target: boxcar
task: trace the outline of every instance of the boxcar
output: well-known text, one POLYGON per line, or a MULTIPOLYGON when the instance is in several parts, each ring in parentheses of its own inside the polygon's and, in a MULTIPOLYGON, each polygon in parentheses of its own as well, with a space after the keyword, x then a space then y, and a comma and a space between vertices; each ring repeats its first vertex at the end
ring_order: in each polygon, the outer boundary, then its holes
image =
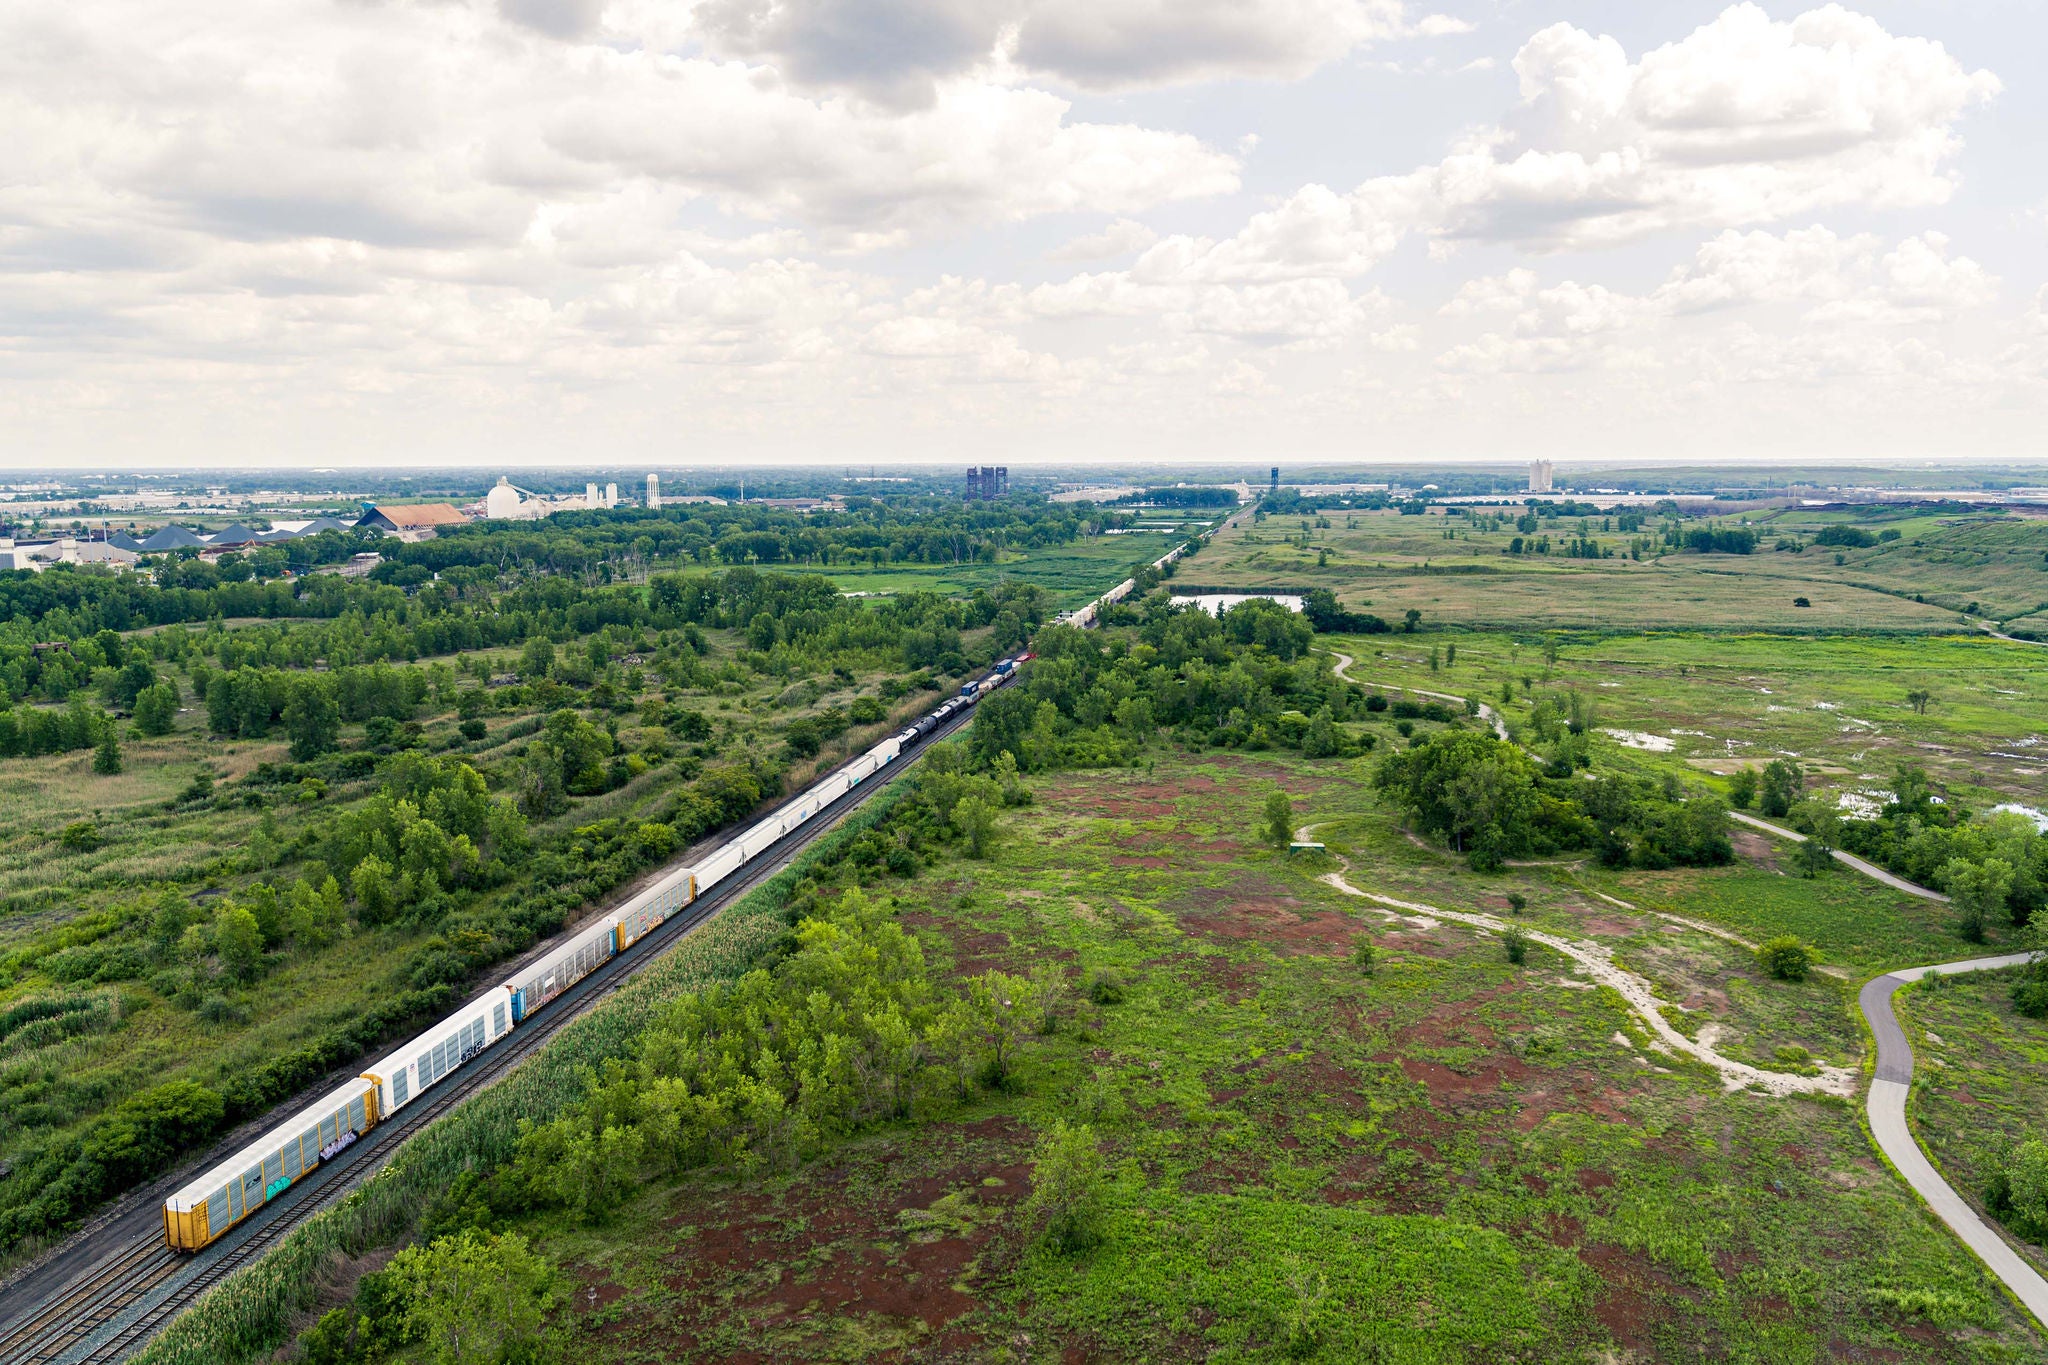
POLYGON ((516 1017, 506 988, 496 987, 366 1069, 363 1077, 378 1086, 379 1113, 388 1118, 473 1055, 503 1038, 512 1028, 516 1017))
POLYGON ((617 949, 623 951, 694 900, 698 891, 694 868, 684 868, 667 876, 622 908, 617 915, 617 949))
POLYGON ((617 912, 599 916, 553 951, 523 968, 503 984, 510 995, 513 1023, 522 1021, 615 955, 618 950, 617 912))
POLYGON ((166 1242, 173 1250, 195 1251, 213 1241, 289 1187, 298 1177, 345 1149, 380 1119, 377 1089, 367 1080, 357 1077, 175 1192, 164 1204, 166 1242))

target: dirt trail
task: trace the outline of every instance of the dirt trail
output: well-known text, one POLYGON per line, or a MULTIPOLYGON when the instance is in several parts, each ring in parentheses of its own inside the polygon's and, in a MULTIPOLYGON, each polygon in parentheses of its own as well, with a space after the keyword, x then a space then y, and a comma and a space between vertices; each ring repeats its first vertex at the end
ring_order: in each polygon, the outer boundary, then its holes
POLYGON ((1341 872, 1331 872, 1321 879, 1344 893, 1412 914, 1387 916, 1391 919, 1404 919, 1424 929, 1441 921, 1454 921, 1499 934, 1518 928, 1527 939, 1570 958, 1597 982, 1615 989, 1653 1034, 1661 1051, 1692 1057, 1717 1071, 1728 1090, 1754 1087, 1776 1096, 1810 1093, 1854 1095, 1858 1072, 1848 1068, 1824 1068, 1814 1077, 1764 1070, 1723 1056, 1705 1043, 1684 1036, 1663 1017, 1660 1003, 1647 981, 1614 965, 1610 949, 1596 942, 1569 940, 1520 926, 1482 912, 1453 911, 1364 891, 1350 884, 1341 872))
MULTIPOLYGON (((1405 688, 1387 684, 1374 684, 1387 690, 1400 691, 1464 705, 1468 700, 1463 696, 1417 688, 1405 688)), ((1478 713, 1494 730, 1499 738, 1505 742, 1510 738, 1504 719, 1490 706, 1484 703, 1478 703, 1478 713)), ((1348 669, 1356 662, 1353 657, 1333 649, 1331 653, 1336 661, 1332 673, 1349 681, 1348 669)))

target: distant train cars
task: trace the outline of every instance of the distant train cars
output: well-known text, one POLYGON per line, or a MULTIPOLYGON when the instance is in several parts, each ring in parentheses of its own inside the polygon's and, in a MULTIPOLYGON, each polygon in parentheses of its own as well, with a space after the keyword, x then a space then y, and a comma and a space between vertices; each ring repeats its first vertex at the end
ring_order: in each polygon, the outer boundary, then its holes
POLYGON ((467 1062, 509 1035, 540 1010, 725 879, 815 817, 1015 674, 1017 666, 1033 657, 1028 652, 1005 660, 898 734, 891 735, 691 866, 675 870, 612 912, 600 916, 534 962, 369 1067, 359 1076, 177 1191, 164 1204, 165 1241, 174 1250, 193 1252, 215 1240, 467 1062))

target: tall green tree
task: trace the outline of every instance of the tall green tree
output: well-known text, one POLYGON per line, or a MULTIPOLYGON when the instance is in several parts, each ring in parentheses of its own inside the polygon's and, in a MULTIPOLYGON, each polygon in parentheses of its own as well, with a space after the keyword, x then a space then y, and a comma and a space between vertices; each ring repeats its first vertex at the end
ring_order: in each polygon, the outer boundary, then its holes
POLYGON ((989 857, 1000 831, 997 806, 980 795, 969 795, 960 799, 953 807, 952 822, 961 831, 969 858, 981 859, 989 857))
POLYGON ((518 1233, 492 1235, 471 1230, 403 1250, 391 1263, 389 1273, 403 1287, 408 1325, 437 1365, 492 1365, 509 1360, 538 1363, 559 1358, 547 1319, 563 1299, 559 1276, 552 1265, 518 1233))
POLYGON ((1423 829, 1469 855, 1475 868, 1489 870, 1530 847, 1538 806, 1534 768, 1521 750, 1490 735, 1445 729, 1406 751, 1389 755, 1375 772, 1375 785, 1409 810, 1423 829))
POLYGON ((326 681, 316 677, 301 677, 293 680, 283 714, 292 759, 297 762, 306 762, 334 748, 339 737, 340 707, 326 681))
POLYGON ((1977 862, 1955 857, 1942 867, 1940 879, 1951 900, 1957 919, 1957 931, 1967 942, 1980 943, 1984 940, 1988 921, 1994 913, 2003 910, 2014 875, 2012 865, 1996 857, 1977 862))
POLYGON ((1833 852, 1841 843, 1842 822, 1835 808, 1821 797, 1810 797, 1795 804, 1789 813, 1793 826, 1807 836, 1798 847, 1798 864, 1803 877, 1812 878, 1832 869, 1833 852))
POLYGON ((1292 843, 1294 836, 1294 814, 1291 800, 1284 791, 1276 791, 1268 795, 1265 803, 1262 833, 1264 841, 1275 848, 1286 848, 1292 843))
POLYGON ((1776 818, 1784 817, 1797 799, 1804 785, 1804 774, 1798 763, 1788 758, 1778 757, 1767 764, 1762 772, 1760 783, 1760 808, 1764 815, 1776 818))
POLYGON ((136 696, 133 712, 137 730, 143 735, 153 737, 169 734, 174 729, 178 698, 176 687, 166 681, 144 689, 136 696))
POLYGON ((93 759, 93 771, 100 775, 116 775, 122 772, 124 765, 115 723, 109 720, 103 724, 93 759))
POLYGON ((232 904, 224 907, 216 916, 214 927, 215 950, 224 968, 238 980, 246 981, 255 978, 260 968, 263 949, 263 934, 255 913, 240 905, 232 904))

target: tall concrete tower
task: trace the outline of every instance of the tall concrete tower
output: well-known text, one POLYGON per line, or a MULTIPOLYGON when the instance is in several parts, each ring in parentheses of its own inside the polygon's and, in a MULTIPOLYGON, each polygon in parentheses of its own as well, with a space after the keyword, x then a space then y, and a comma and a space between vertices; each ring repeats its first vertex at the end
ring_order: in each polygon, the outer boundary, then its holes
POLYGON ((1553 463, 1548 460, 1537 460, 1531 462, 1529 469, 1528 491, 1534 493, 1547 493, 1553 491, 1553 463))
POLYGON ((618 501, 618 488, 616 482, 606 484, 604 504, 606 508, 616 508, 618 501))
POLYGON ((646 479, 646 506, 652 510, 658 510, 661 505, 658 476, 654 473, 649 473, 646 479))
POLYGON ((594 481, 586 484, 586 507, 593 509, 601 508, 603 504, 601 500, 598 486, 594 481))

